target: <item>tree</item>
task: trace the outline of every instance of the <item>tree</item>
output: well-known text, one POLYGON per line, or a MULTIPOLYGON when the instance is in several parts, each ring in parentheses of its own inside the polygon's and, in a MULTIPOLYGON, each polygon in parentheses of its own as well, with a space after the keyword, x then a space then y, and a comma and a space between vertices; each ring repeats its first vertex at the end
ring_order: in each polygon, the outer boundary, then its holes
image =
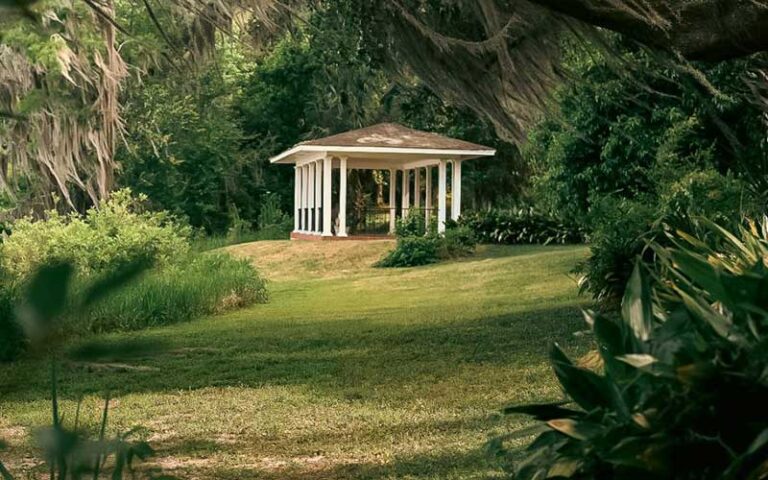
MULTIPOLYGON (((570 73, 563 63, 563 47, 605 45, 606 28, 659 52, 659 60, 680 64, 683 70, 695 71, 688 61, 703 59, 722 60, 764 50, 768 43, 768 9, 763 1, 742 0, 681 2, 666 0, 482 0, 460 2, 403 0, 393 1, 383 7, 376 2, 369 0, 359 5, 370 17, 372 43, 391 59, 391 68, 402 69, 405 65, 442 98, 462 103, 493 122, 500 134, 522 143, 528 127, 550 108, 552 92, 570 73)), ((616 68, 626 69, 626 65, 619 63, 616 68)), ((604 53, 613 55, 607 47, 604 53)))

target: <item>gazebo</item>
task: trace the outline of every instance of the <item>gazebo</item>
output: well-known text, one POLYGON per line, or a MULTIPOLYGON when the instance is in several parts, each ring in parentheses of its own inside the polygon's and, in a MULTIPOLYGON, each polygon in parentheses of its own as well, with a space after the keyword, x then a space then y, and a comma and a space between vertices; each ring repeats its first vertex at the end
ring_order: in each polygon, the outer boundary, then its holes
POLYGON ((351 169, 379 170, 389 174, 389 203, 384 209, 387 215, 389 235, 394 233, 397 214, 396 189, 398 175, 401 182, 401 206, 400 215, 403 219, 415 210, 423 212, 428 222, 434 210, 432 185, 434 168, 437 167, 437 229, 441 234, 445 229, 448 194, 447 176, 449 164, 452 169, 450 187, 451 219, 457 219, 461 212, 461 167, 463 161, 496 154, 492 148, 436 134, 412 129, 394 123, 384 123, 301 143, 269 160, 274 164, 295 164, 294 213, 294 228, 291 239, 339 239, 348 237, 347 220, 347 176, 351 169), (334 175, 338 169, 338 200, 334 202, 334 175))

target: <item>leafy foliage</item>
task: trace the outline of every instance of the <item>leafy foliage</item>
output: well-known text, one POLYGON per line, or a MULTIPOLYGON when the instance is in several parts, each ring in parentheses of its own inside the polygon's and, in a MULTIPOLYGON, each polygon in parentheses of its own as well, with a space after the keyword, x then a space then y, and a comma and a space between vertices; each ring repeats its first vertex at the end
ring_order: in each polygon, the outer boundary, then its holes
POLYGON ((656 238, 663 242, 663 224, 669 224, 687 230, 695 229, 690 216, 704 216, 722 222, 737 222, 743 215, 760 215, 765 204, 765 168, 768 152, 764 141, 757 132, 764 131, 760 110, 751 102, 753 96, 743 78, 760 65, 760 58, 751 58, 702 67, 702 76, 685 69, 614 39, 611 44, 622 56, 624 68, 620 69, 604 55, 571 54, 569 62, 578 73, 578 78, 558 92, 559 117, 546 120, 531 132, 525 155, 534 165, 534 195, 537 207, 582 226, 591 242, 591 257, 579 270, 582 288, 605 305, 616 305, 620 300, 638 254, 650 263, 654 257, 646 248, 648 242, 656 238))
MULTIPOLYGON (((187 320, 209 314, 267 300, 265 284, 251 265, 221 253, 202 254, 190 252, 189 227, 179 223, 166 213, 144 211, 142 205, 143 197, 133 198, 128 190, 116 193, 98 209, 92 209, 82 216, 75 214, 63 216, 51 211, 47 220, 22 219, 12 224, 12 232, 0 246, 0 261, 3 283, 0 289, 0 328, 5 334, 0 339, 0 360, 13 360, 23 349, 33 333, 18 326, 18 313, 14 307, 27 289, 35 286, 33 273, 46 266, 64 264, 74 269, 71 290, 76 299, 57 327, 61 334, 82 334, 87 332, 135 329, 187 320), (135 274, 139 265, 154 267, 116 294, 103 299, 91 291, 94 280, 109 283, 112 279, 135 274)), ((41 297, 51 297, 45 289, 38 289, 41 297)))
POLYGON ((85 215, 73 214, 61 215, 51 210, 45 220, 37 220, 28 217, 16 221, 11 225, 12 232, 0 246, 0 266, 5 277, 12 282, 22 280, 39 267, 52 262, 71 262, 79 273, 86 275, 102 273, 142 259, 161 265, 167 264, 176 257, 188 251, 189 228, 177 222, 166 213, 145 211, 142 204, 147 200, 145 196, 132 197, 130 189, 113 193, 111 198, 97 209, 92 207, 85 215))
POLYGON ((580 78, 558 92, 559 118, 544 121, 531 132, 525 156, 534 163, 536 171, 534 180, 540 205, 564 217, 592 224, 591 208, 604 196, 649 201, 657 198, 672 184, 692 172, 708 170, 722 174, 734 172, 748 179, 756 192, 764 191, 758 179, 763 177, 766 154, 765 144, 757 132, 762 131, 760 110, 752 104, 752 95, 742 77, 760 65, 757 58, 724 63, 704 70, 709 90, 700 84, 701 79, 677 68, 659 63, 657 58, 617 42, 615 48, 623 53, 627 68, 636 67, 624 74, 602 56, 573 55, 571 60, 580 78))
POLYGON ((418 236, 410 236, 398 238, 396 247, 375 264, 379 267, 407 267, 427 265, 438 261, 438 255, 437 242, 434 237, 418 236))
MULTIPOLYGON (((597 341, 604 368, 600 374, 575 365, 555 346, 550 356, 555 373, 574 406, 559 404, 511 406, 505 412, 530 414, 549 428, 529 446, 525 457, 514 465, 513 478, 528 479, 551 475, 573 478, 663 478, 680 479, 763 478, 768 472, 768 417, 762 405, 768 400, 766 337, 768 330, 768 307, 765 290, 768 253, 768 227, 753 223, 734 234, 711 222, 705 222, 714 245, 684 233, 670 235, 671 247, 653 246, 662 266, 659 277, 651 277, 641 264, 636 265, 624 296, 621 320, 588 313, 588 320, 597 341)), ((503 444, 503 439, 497 440, 495 448, 503 444)))
POLYGON ((420 214, 408 215, 404 220, 398 220, 396 229, 397 241, 396 247, 375 264, 379 267, 408 267, 426 265, 442 260, 466 256, 474 253, 477 242, 473 231, 467 227, 458 225, 454 222, 447 222, 446 230, 443 235, 438 234, 434 224, 426 225, 424 217, 420 214))
POLYGON ((560 244, 579 243, 584 241, 584 235, 581 228, 575 225, 569 224, 552 216, 541 213, 531 207, 506 210, 492 210, 471 212, 462 216, 459 221, 460 225, 466 226, 473 231, 479 240, 484 243, 515 244, 548 244, 553 243, 560 244))
POLYGON ((663 187, 658 197, 644 195, 633 200, 607 196, 601 198, 593 207, 591 214, 594 220, 590 240, 591 256, 576 269, 580 275, 580 284, 582 291, 587 291, 605 306, 612 306, 620 300, 637 256, 641 256, 648 268, 654 268, 655 255, 647 246, 654 241, 666 244, 665 230, 680 229, 706 235, 700 228, 698 218, 707 218, 735 228, 743 217, 759 214, 762 210, 756 198, 750 194, 747 185, 742 181, 730 175, 722 175, 710 169, 687 174, 663 187))
POLYGON ((258 171, 248 151, 241 150, 240 145, 244 140, 244 134, 240 129, 232 105, 231 85, 224 82, 221 72, 213 70, 193 76, 197 83, 196 89, 189 85, 189 79, 178 74, 147 81, 143 87, 132 89, 126 100, 125 116, 127 124, 126 142, 118 156, 123 168, 118 179, 119 183, 147 196, 153 209, 166 210, 186 219, 194 228, 202 228, 211 233, 225 233, 236 217, 254 225, 258 217, 259 196, 263 194, 258 171))

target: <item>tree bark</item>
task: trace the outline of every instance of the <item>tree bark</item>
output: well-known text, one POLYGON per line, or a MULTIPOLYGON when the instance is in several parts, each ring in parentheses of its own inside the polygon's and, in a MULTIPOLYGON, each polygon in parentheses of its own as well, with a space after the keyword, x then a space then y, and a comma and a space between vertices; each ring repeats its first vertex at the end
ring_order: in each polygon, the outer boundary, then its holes
POLYGON ((719 61, 742 56, 768 49, 768 5, 758 0, 698 0, 682 2, 666 0, 647 0, 643 3, 651 8, 640 14, 627 5, 633 2, 617 0, 528 0, 556 13, 579 20, 588 24, 617 32, 651 47, 675 51, 690 60, 719 61))

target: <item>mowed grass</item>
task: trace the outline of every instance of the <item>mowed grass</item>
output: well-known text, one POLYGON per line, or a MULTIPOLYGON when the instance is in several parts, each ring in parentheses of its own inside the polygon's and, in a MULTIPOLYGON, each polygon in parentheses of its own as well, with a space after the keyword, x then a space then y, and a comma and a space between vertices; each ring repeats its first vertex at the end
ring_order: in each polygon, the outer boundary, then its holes
MULTIPOLYGON (((95 428, 104 392, 111 391, 110 430, 114 432, 140 426, 158 454, 147 466, 181 478, 336 479, 473 479, 501 477, 500 471, 484 455, 483 446, 491 437, 525 425, 526 419, 501 417, 499 410, 508 403, 562 398, 546 359, 548 346, 555 341, 577 355, 587 350, 587 341, 573 333, 584 329, 579 310, 585 306, 568 271, 587 254, 584 247, 481 247, 474 258, 411 269, 374 269, 369 266, 393 245, 389 242, 292 242, 274 241, 234 246, 229 251, 252 259, 270 281, 270 303, 227 315, 130 334, 103 335, 97 338, 108 347, 138 341, 154 343, 159 353, 106 357, 98 364, 78 362, 65 355, 60 374, 64 413, 71 422, 77 398, 84 397, 81 418, 95 428)), ((37 468, 29 436, 35 427, 49 424, 48 366, 41 360, 27 360, 0 368, 0 434, 11 446, 0 457, 17 470, 37 468)))

